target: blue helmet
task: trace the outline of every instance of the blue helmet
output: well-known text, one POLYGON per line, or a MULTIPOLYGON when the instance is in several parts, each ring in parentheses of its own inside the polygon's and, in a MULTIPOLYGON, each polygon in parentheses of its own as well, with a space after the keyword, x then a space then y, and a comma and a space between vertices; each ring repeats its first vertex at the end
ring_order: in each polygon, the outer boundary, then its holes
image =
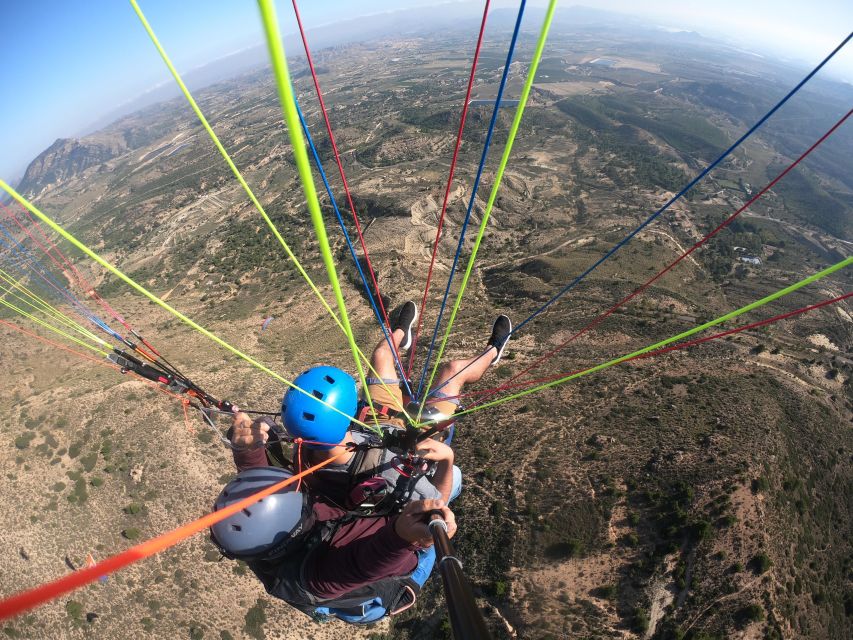
MULTIPOLYGON (((284 555, 292 542, 311 529, 314 518, 308 495, 297 491, 290 485, 227 518, 211 527, 211 539, 226 557, 243 560, 269 559, 284 555)), ((256 467, 241 472, 224 487, 214 504, 214 512, 228 506, 292 476, 292 472, 276 467, 256 467)))
POLYGON ((338 368, 329 366, 319 366, 307 370, 294 380, 295 385, 307 393, 303 393, 291 387, 283 398, 281 415, 285 428, 291 436, 330 444, 327 445, 305 445, 317 449, 328 449, 342 440, 358 408, 358 394, 355 382, 350 375, 338 368))

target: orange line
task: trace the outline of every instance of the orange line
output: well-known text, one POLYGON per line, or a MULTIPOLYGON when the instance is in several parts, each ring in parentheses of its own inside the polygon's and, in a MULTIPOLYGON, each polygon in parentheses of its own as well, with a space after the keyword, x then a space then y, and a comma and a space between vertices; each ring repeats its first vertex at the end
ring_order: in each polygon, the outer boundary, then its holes
MULTIPOLYGON (((106 361, 72 349, 62 344, 39 335, 13 323, 0 319, 0 323, 55 347, 100 365, 119 371, 119 367, 106 361)), ((157 383, 138 376, 139 380, 148 384, 158 391, 174 398, 181 402, 185 401, 182 397, 168 390, 163 388, 157 383)))
POLYGON ((59 343, 43 337, 35 333, 29 331, 13 323, 4 320, 0 320, 0 323, 10 327, 53 346, 104 366, 119 369, 116 366, 108 363, 103 360, 75 350, 59 343))
POLYGON ((138 561, 171 547, 185 539, 202 531, 261 500, 300 480, 305 476, 333 462, 350 451, 345 450, 321 463, 235 503, 138 545, 89 567, 82 568, 57 580, 23 592, 0 601, 0 620, 14 616, 96 581, 102 576, 107 575, 138 561))

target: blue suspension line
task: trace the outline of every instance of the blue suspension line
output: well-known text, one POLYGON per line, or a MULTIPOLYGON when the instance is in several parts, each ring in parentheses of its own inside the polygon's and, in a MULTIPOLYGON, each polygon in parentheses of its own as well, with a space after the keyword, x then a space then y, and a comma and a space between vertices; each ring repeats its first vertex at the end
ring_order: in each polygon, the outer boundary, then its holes
MULTIPOLYGON (((79 302, 67 288, 57 281, 38 259, 25 247, 14 238, 7 227, 2 223, 0 223, 0 232, 7 237, 12 244, 10 244, 0 238, 0 242, 3 246, 19 255, 19 262, 16 266, 26 275, 25 271, 21 270, 21 264, 23 264, 46 282, 56 287, 59 291, 75 308, 79 302)), ((88 312, 84 317, 89 318, 88 312)))
POLYGON ((497 94, 481 158, 464 220, 461 229, 459 240, 438 316, 418 386, 417 399, 421 396, 440 326, 447 303, 453 279, 464 244, 465 235, 472 213, 478 189, 487 158, 499 111, 502 97, 506 84, 519 32, 526 3, 526 0, 521 0, 514 29, 508 50, 505 64, 497 94))
MULTIPOLYGON (((628 242, 638 233, 667 209, 705 176, 746 139, 751 135, 795 94, 853 38, 852 32, 819 64, 792 89, 789 93, 720 156, 664 205, 595 263, 552 298, 523 321, 514 327, 509 335, 512 336, 562 296, 573 288, 590 273, 628 242)), ((427 397, 431 396, 449 383, 450 379, 431 390, 427 397)), ((466 367, 459 371, 454 377, 466 369, 466 367)))
POLYGON ((23 245, 19 242, 9 233, 9 229, 0 221, 0 232, 10 240, 12 245, 0 238, 2 245, 20 256, 19 263, 9 262, 14 266, 25 276, 27 272, 21 267, 21 263, 26 262, 28 268, 46 282, 56 287, 58 291, 78 313, 110 336, 124 343, 124 339, 102 320, 95 315, 71 292, 67 288, 57 281, 38 259, 23 245))
POLYGON ((309 131, 294 91, 294 100, 299 118, 319 173, 323 182, 350 253, 357 269, 378 323, 388 344, 397 367, 400 373, 400 379, 409 397, 413 397, 412 392, 405 374, 405 369, 400 361, 391 341, 391 337, 384 323, 370 287, 359 261, 353 244, 349 235, 335 199, 312 138, 309 131))
POLYGON ((517 332, 565 294, 572 289, 600 265, 608 259, 679 199, 739 146, 744 141, 749 137, 811 79, 834 56, 838 53, 853 36, 852 32, 816 67, 779 102, 721 155, 709 165, 674 196, 589 268, 567 285, 563 289, 514 328, 510 335, 517 332))

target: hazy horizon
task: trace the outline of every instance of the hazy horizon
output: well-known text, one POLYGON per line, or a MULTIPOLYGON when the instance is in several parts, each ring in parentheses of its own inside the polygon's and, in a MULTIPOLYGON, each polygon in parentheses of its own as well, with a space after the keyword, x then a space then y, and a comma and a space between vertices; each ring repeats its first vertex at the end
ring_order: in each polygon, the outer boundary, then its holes
MULTIPOLYGON (((123 115, 174 96, 174 83, 128 3, 95 2, 71 8, 52 0, 37 7, 15 6, 7 10, 9 38, 4 39, 2 57, 10 87, 26 87, 17 97, 7 97, 0 107, 0 133, 6 142, 6 152, 0 156, 0 176, 10 181, 19 179, 30 162, 59 138, 77 137, 104 127, 123 115), (28 50, 29 59, 14 55, 17 50, 28 50)), ((794 3, 755 2, 744 8, 731 0, 719 2, 714 10, 698 3, 658 2, 640 11, 628 0, 607 0, 596 3, 594 10, 611 12, 667 28, 690 30, 795 65, 814 66, 849 33, 838 25, 853 25, 853 7, 834 1, 821 3, 822 11, 805 11, 794 3)), ((215 13, 204 13, 198 0, 175 5, 159 0, 139 3, 181 74, 205 70, 194 89, 242 72, 239 68, 217 74, 216 65, 263 44, 257 13, 235 3, 221 3, 215 13)), ((386 1, 368 0, 356 4, 338 0, 300 5, 303 22, 309 32, 354 19, 382 15, 388 20, 399 13, 402 21, 411 10, 451 3, 457 12, 478 15, 483 10, 481 2, 421 0, 386 1)), ((845 50, 826 68, 826 76, 850 83, 853 78, 853 51, 845 50)), ((282 34, 294 33, 296 27, 290 2, 279 5, 282 34)), ((517 6, 516 2, 494 1, 491 10, 517 6)), ((348 43, 360 37, 343 33, 340 40, 348 43)), ((530 8, 543 6, 544 2, 529 2, 530 8)), ((560 6, 561 11, 584 5, 560 6)), ((315 49, 330 44, 317 41, 315 49)), ((528 20, 526 28, 539 28, 528 20)), ((374 39, 376 32, 364 37, 374 39)))

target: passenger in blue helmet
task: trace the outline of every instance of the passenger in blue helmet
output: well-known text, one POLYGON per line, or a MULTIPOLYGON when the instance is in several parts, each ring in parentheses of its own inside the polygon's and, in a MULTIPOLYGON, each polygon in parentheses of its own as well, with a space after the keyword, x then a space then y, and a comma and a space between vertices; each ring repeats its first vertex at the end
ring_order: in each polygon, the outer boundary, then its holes
MULTIPOLYGON (((387 450, 369 460, 345 449, 348 442, 364 442, 370 435, 351 427, 351 419, 357 416, 359 421, 368 424, 379 423, 383 428, 401 429, 405 428, 405 407, 410 401, 404 397, 393 351, 383 336, 373 350, 371 364, 376 377, 366 379, 373 406, 362 400, 360 411, 355 381, 347 373, 334 367, 320 366, 307 370, 293 381, 296 388, 288 389, 282 404, 282 420, 289 435, 307 440, 304 462, 312 465, 343 453, 343 463, 333 463, 305 479, 315 496, 353 509, 362 495, 353 484, 352 478, 383 477, 388 487, 396 487, 400 476, 393 452, 387 450)), ((479 380, 489 367, 499 362, 511 332, 509 317, 501 315, 495 320, 485 351, 468 359, 450 361, 440 367, 421 418, 439 423, 450 420, 460 404, 458 398, 465 384, 479 380)), ((418 455, 435 465, 433 476, 420 478, 411 493, 411 499, 442 499, 448 503, 461 489, 461 472, 455 467, 453 450, 441 441, 428 439, 418 443, 418 455)), ((415 303, 410 301, 404 304, 393 318, 391 339, 400 354, 410 348, 418 315, 415 303)), ((233 433, 234 445, 254 447, 269 438, 269 424, 237 416, 233 433)))
MULTIPOLYGON (((385 430, 405 428, 404 409, 407 403, 397 376, 393 351, 383 338, 374 349, 371 362, 377 377, 367 379, 372 408, 365 402, 359 403, 356 385, 352 377, 337 368, 325 366, 307 370, 293 381, 298 389, 289 389, 282 402, 282 418, 289 435, 306 441, 294 449, 294 467, 313 465, 340 455, 341 463, 333 462, 303 478, 314 503, 314 509, 332 509, 350 518, 364 507, 366 496, 375 502, 382 488, 397 487, 406 482, 397 453, 380 447, 353 451, 346 444, 366 442, 370 435, 352 425, 352 419, 369 424, 379 423, 385 430)), ((496 319, 485 352, 468 359, 452 361, 441 367, 420 419, 441 423, 451 419, 459 404, 458 398, 465 384, 479 379, 489 367, 499 361, 511 332, 511 323, 505 315, 496 319)), ((417 456, 434 464, 432 477, 422 474, 410 482, 401 516, 409 515, 398 523, 409 522, 428 505, 444 505, 456 497, 461 489, 461 472, 454 464, 453 450, 444 442, 428 439, 417 443, 417 456)), ((253 420, 245 414, 237 413, 231 435, 235 460, 239 471, 268 465, 264 444, 276 434, 269 420, 253 420)), ((360 601, 353 611, 334 606, 310 609, 314 615, 331 615, 352 623, 368 623, 399 610, 399 602, 389 607, 386 602, 376 598, 360 601)), ((411 598, 404 598, 403 603, 409 606, 428 577, 435 561, 435 552, 425 540, 424 547, 416 551, 417 562, 411 572, 401 578, 411 598)), ((403 352, 411 346, 413 329, 417 319, 417 308, 413 302, 406 302, 394 319, 391 338, 397 350, 403 352)), ((279 566, 271 573, 250 564, 272 593, 298 607, 287 588, 290 583, 279 566)), ((369 519, 356 518, 355 523, 380 522, 385 516, 374 513, 369 519)), ((383 539, 381 548, 393 551, 396 543, 383 539)), ((258 521, 249 518, 246 522, 254 527, 258 521)), ((355 526, 372 528, 379 525, 360 524, 355 526)), ((358 566, 369 567, 370 563, 359 561, 358 566)), ((327 555, 330 567, 336 562, 327 555)), ((402 529, 400 538, 409 539, 402 529)))
POLYGON ((340 369, 329 366, 319 366, 307 370, 294 380, 295 387, 288 390, 283 399, 281 413, 284 425, 290 435, 305 439, 309 448, 330 449, 343 439, 358 408, 358 394, 355 382, 351 376, 340 369))

